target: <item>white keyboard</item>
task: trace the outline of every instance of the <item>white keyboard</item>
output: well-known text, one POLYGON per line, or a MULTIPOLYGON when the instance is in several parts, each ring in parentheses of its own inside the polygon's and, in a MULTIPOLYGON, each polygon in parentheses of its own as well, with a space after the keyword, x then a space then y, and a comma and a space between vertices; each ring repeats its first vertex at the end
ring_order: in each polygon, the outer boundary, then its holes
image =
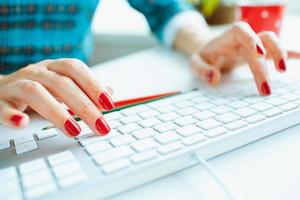
POLYGON ((28 136, 0 142, 0 199, 34 199, 38 198, 55 199, 65 199, 66 197, 74 199, 97 199, 107 197, 169 174, 197 163, 196 154, 208 159, 249 143, 296 124, 300 122, 300 82, 287 83, 277 82, 272 85, 272 95, 268 97, 261 97, 252 93, 257 92, 252 85, 244 84, 228 86, 217 89, 203 88, 160 100, 124 109, 106 114, 105 117, 113 130, 105 137, 96 136, 83 122, 79 122, 83 129, 79 137, 73 140, 59 134, 56 129, 51 129, 28 136))

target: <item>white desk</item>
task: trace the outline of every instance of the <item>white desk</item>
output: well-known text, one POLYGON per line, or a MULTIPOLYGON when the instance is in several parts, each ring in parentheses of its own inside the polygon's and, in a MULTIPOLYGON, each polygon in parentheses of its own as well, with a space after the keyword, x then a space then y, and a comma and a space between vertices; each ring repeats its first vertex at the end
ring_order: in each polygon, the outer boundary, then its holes
MULTIPOLYGON (((300 171, 300 157, 298 156, 300 151, 300 134, 298 134, 300 127, 297 126, 273 135, 265 139, 218 157, 210 161, 211 165, 213 166, 237 199, 249 200, 258 199, 264 199, 280 200, 284 199, 295 200, 300 199, 299 185, 300 171)), ((98 78, 115 89, 115 99, 118 99, 178 89, 184 89, 194 87, 198 82, 191 75, 187 67, 188 63, 187 59, 178 54, 166 51, 160 48, 155 48, 103 64, 97 66, 92 69, 98 78)), ((209 175, 205 172, 201 166, 195 166, 172 175, 153 182, 117 196, 113 200, 130 199, 197 199, 210 200, 221 199, 223 195, 209 175)), ((36 117, 26 129, 16 131, 0 126, 0 133, 10 138, 24 134, 31 133, 43 127, 47 122, 36 117)), ((251 77, 248 69, 244 68, 237 71, 229 77, 224 81, 232 81, 251 77)), ((300 62, 289 62, 288 73, 282 76, 287 77, 297 77, 300 71, 300 62)), ((293 37, 296 38, 299 33, 295 32, 289 38, 292 46, 293 37)), ((294 24, 295 28, 300 25, 294 24)))

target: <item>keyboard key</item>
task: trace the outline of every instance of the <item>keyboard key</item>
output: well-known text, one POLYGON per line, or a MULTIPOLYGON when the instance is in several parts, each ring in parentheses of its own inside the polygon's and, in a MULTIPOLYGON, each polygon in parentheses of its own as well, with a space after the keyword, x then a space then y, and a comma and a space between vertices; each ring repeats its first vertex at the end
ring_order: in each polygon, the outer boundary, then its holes
POLYGON ((207 110, 215 107, 215 105, 210 103, 200 103, 200 104, 193 106, 199 109, 200 110, 207 110))
POLYGON ((88 137, 82 138, 79 139, 79 143, 83 146, 87 146, 86 145, 94 143, 99 141, 103 141, 114 137, 117 136, 121 135, 121 133, 119 131, 115 130, 111 130, 108 135, 103 136, 93 135, 88 137))
POLYGON ((58 133, 56 129, 52 128, 50 129, 41 131, 37 133, 37 136, 38 140, 42 140, 50 138, 58 135, 58 133))
POLYGON ((284 95, 283 93, 282 98, 286 99, 290 101, 294 101, 298 99, 300 99, 300 95, 296 94, 288 93, 285 94, 284 95))
POLYGON ((91 155, 99 152, 107 150, 112 148, 112 147, 108 142, 104 141, 98 141, 98 142, 90 144, 85 146, 85 148, 88 153, 89 154, 91 155))
POLYGON ((158 111, 154 110, 148 110, 150 111, 146 111, 139 114, 143 119, 145 119, 149 118, 154 117, 160 114, 158 111))
POLYGON ((186 116, 194 114, 198 112, 198 110, 192 107, 189 107, 185 108, 177 110, 177 113, 183 116, 186 116))
POLYGON ((172 122, 167 122, 159 124, 155 126, 154 125, 154 129, 161 133, 164 132, 174 130, 179 127, 179 126, 175 124, 172 122))
POLYGON ((263 112, 264 115, 268 117, 272 117, 282 114, 282 111, 281 110, 277 108, 272 108, 274 109, 271 109, 267 111, 263 112))
POLYGON ((48 157, 48 162, 49 160, 50 165, 54 166, 59 165, 63 163, 76 160, 74 156, 71 152, 72 151, 65 151, 55 154, 52 155, 48 157))
POLYGON ((184 137, 186 137, 199 133, 203 132, 202 131, 200 128, 194 125, 188 125, 183 127, 182 127, 176 130, 177 133, 184 137))
POLYGON ((254 111, 256 110, 250 108, 244 107, 245 108, 241 108, 234 111, 234 113, 240 116, 241 117, 248 117, 257 113, 257 111, 254 111))
POLYGON ((210 100, 211 99, 205 96, 201 96, 197 97, 190 100, 198 104, 206 102, 210 100))
POLYGON ((97 163, 100 165, 102 165, 115 160, 131 156, 134 152, 132 149, 127 146, 121 146, 107 151, 98 153, 99 154, 94 154, 93 157, 96 163, 97 163))
POLYGON ((62 188, 66 188, 76 185, 85 181, 86 179, 87 181, 87 177, 86 173, 82 172, 81 173, 77 173, 71 176, 65 177, 66 178, 59 179, 59 184, 62 188))
POLYGON ((13 180, 17 178, 17 172, 15 168, 16 167, 9 167, 1 169, 0 170, 0 183, 2 183, 8 180, 13 180))
POLYGON ((111 112, 111 113, 104 114, 106 120, 109 121, 113 120, 117 120, 123 117, 123 116, 120 112, 116 111, 115 112, 111 112))
POLYGON ((292 110, 296 109, 297 107, 297 105, 293 103, 287 103, 285 104, 280 106, 279 108, 286 112, 292 110))
POLYGON ((132 158, 131 157, 132 162, 139 164, 137 163, 143 163, 141 162, 147 161, 153 159, 157 157, 157 153, 153 150, 149 150, 151 151, 147 151, 135 154, 132 158))
POLYGON ((110 143, 116 147, 122 145, 126 145, 136 141, 136 139, 130 135, 121 135, 110 139, 110 143))
POLYGON ((233 131, 247 126, 248 124, 245 122, 241 120, 234 122, 226 125, 225 127, 229 130, 233 131))
POLYGON ((234 114, 230 113, 226 113, 224 114, 223 114, 216 116, 216 120, 220 121, 221 122, 226 124, 229 123, 236 121, 240 119, 240 117, 234 114))
POLYGON ((155 138, 155 140, 162 144, 165 144, 173 142, 181 139, 181 137, 177 134, 175 133, 177 132, 169 131, 171 132, 167 132, 157 135, 155 138))
POLYGON ((25 191, 25 197, 28 199, 34 199, 42 197, 50 193, 52 193, 56 191, 57 189, 56 185, 54 184, 56 183, 50 183, 46 184, 40 185, 39 186, 29 189, 25 191))
POLYGON ((252 116, 251 116, 247 118, 245 118, 245 122, 246 120, 247 122, 252 124, 258 122, 262 121, 266 119, 266 117, 261 114, 257 114, 252 116))
POLYGON ((82 171, 82 169, 78 161, 72 161, 70 162, 69 162, 56 166, 53 167, 52 170, 54 174, 58 179, 68 176, 72 174, 76 174, 82 171))
POLYGON ((19 166, 19 169, 21 174, 24 175, 41 170, 45 170, 47 169, 47 165, 44 159, 38 159, 30 161, 20 164, 19 166))
POLYGON ((125 159, 121 159, 121 160, 116 161, 102 166, 103 171, 107 174, 112 173, 113 173, 122 169, 124 169, 130 166, 130 164, 129 160, 125 159))
POLYGON ((232 101, 230 99, 222 98, 216 98, 218 99, 214 99, 209 102, 216 105, 224 105, 229 103, 232 101))
POLYGON ((9 200, 10 199, 22 199, 21 196, 22 195, 21 192, 19 183, 17 179, 11 179, 1 183, 1 187, 0 194, 1 199, 9 200))
POLYGON ((260 103, 256 103, 250 106, 252 108, 256 110, 261 112, 271 109, 273 106, 269 104, 262 102, 258 102, 260 103))
POLYGON ((281 98, 275 97, 267 100, 266 101, 266 102, 276 106, 279 106, 284 104, 288 102, 287 100, 281 98))
POLYGON ((199 120, 203 120, 211 118, 215 116, 216 114, 210 111, 202 111, 194 115, 193 116, 193 117, 199 120))
POLYGON ((144 105, 138 105, 136 106, 135 106, 123 109, 120 111, 121 113, 127 116, 129 115, 138 114, 145 111, 150 110, 150 108, 148 106, 144 105))
POLYGON ((0 151, 8 149, 11 147, 10 142, 9 140, 3 140, 5 141, 0 141, 0 151))
POLYGON ((239 100, 231 102, 227 105, 229 106, 236 109, 244 107, 248 105, 249 103, 239 100))
POLYGON ((213 119, 206 119, 208 120, 201 121, 197 123, 197 127, 198 126, 203 129, 208 130, 221 126, 221 123, 213 119))
POLYGON ((161 123, 161 121, 156 118, 148 118, 150 119, 146 119, 139 122, 139 126, 140 125, 145 128, 153 127, 154 126, 161 123))
POLYGON ((187 125, 196 123, 197 121, 196 119, 190 116, 184 116, 186 117, 182 117, 175 120, 175 123, 181 126, 185 126, 187 125))
POLYGON ((15 146, 15 150, 17 155, 25 153, 36 150, 37 148, 38 150, 38 147, 35 141, 34 140, 29 142, 23 143, 21 143, 15 146))
POLYGON ((162 154, 166 154, 174 152, 179 150, 183 147, 182 146, 180 142, 176 142, 172 143, 162 146, 158 149, 158 152, 162 154))
POLYGON ((259 96, 249 96, 242 99, 242 100, 251 104, 257 103, 264 100, 263 99, 263 98, 259 96))
POLYGON ((133 143, 132 148, 138 152, 140 152, 148 150, 154 148, 158 146, 158 143, 154 141, 154 140, 150 138, 146 138, 146 139, 138 141, 138 142, 133 143))
POLYGON ((140 121, 141 119, 142 118, 137 115, 130 115, 125 117, 124 117, 119 120, 124 124, 134 123, 140 121))
POLYGON ((180 115, 174 112, 170 112, 168 113, 163 114, 159 116, 158 116, 160 120, 164 121, 165 122, 174 120, 180 117, 180 115))
POLYGON ((95 135, 92 130, 88 127, 84 127, 83 129, 82 127, 80 134, 74 138, 77 139, 87 137, 93 135, 95 135))
POLYGON ((133 132, 132 135, 139 140, 150 137, 152 137, 157 134, 159 134, 159 133, 151 128, 145 128, 147 129, 143 129, 133 132))
POLYGON ((223 106, 218 106, 211 109, 211 111, 217 114, 222 114, 230 111, 234 109, 230 107, 225 105, 221 105, 223 106))
POLYGON ((197 135, 193 135, 189 137, 183 139, 182 142, 184 145, 189 146, 201 143, 205 141, 206 139, 206 137, 204 135, 200 134, 195 134, 197 135))
POLYGON ((34 138, 33 135, 28 135, 30 136, 25 136, 16 138, 13 140, 15 145, 16 146, 23 143, 34 142, 34 138))
MULTIPOLYGON (((122 125, 118 120, 112 120, 107 122, 109 125, 111 129, 115 129, 119 127, 119 126, 123 126, 122 125)), ((121 119, 127 118, 125 117, 121 119)))
POLYGON ((217 127, 217 128, 204 132, 205 133, 203 134, 209 138, 213 138, 224 134, 228 131, 222 127, 217 127))
POLYGON ((162 113, 166 113, 175 111, 179 108, 174 107, 176 106, 171 105, 167 105, 162 107, 157 108, 158 111, 162 113))
POLYGON ((194 103, 188 100, 183 100, 185 101, 180 101, 180 102, 173 104, 179 108, 183 108, 188 107, 194 104, 194 103))
POLYGON ((51 183, 53 182, 53 179, 51 174, 49 170, 47 169, 43 169, 45 170, 36 171, 38 172, 28 174, 22 177, 22 184, 25 189, 28 189, 39 185, 51 183))
POLYGON ((134 131, 136 131, 140 129, 142 129, 142 127, 134 123, 130 124, 129 124, 119 127, 118 129, 121 133, 126 134, 128 134, 134 131))

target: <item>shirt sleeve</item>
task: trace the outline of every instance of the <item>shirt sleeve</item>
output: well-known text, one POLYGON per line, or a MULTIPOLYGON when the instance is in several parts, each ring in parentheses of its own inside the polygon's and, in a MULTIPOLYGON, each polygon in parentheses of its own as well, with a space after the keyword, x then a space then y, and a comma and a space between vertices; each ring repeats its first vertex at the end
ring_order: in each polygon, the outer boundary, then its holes
POLYGON ((202 26, 206 25, 201 14, 194 10, 193 6, 189 4, 186 0, 128 0, 129 4, 134 8, 143 13, 147 20, 149 24, 151 29, 162 43, 169 47, 171 47, 175 38, 177 31, 184 26, 189 25, 202 26))

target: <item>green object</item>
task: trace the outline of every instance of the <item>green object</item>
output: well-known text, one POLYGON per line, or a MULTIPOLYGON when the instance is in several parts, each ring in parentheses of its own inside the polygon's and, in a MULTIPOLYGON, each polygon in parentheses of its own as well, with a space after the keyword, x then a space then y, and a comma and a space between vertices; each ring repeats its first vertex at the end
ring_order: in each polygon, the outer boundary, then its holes
POLYGON ((221 0, 202 0, 202 12, 205 17, 209 17, 213 15, 219 5, 220 1, 221 0))

